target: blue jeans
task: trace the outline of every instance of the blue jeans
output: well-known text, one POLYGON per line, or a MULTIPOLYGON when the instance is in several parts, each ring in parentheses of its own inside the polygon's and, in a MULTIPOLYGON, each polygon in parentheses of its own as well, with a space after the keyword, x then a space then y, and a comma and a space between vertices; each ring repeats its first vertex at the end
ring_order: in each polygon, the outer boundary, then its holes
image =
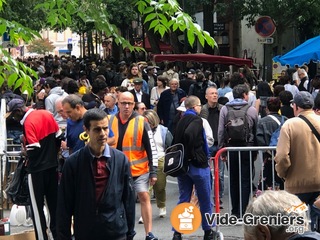
MULTIPOLYGON (((7 130, 7 138, 12 139, 13 139, 13 143, 15 144, 19 144, 21 143, 20 138, 20 137, 23 133, 22 131, 18 130, 7 130)), ((15 150, 17 151, 21 150, 19 149, 20 150, 15 150)))
POLYGON ((177 177, 178 181, 179 191, 179 199, 178 204, 186 202, 190 202, 193 188, 193 185, 195 185, 195 188, 199 202, 200 210, 202 218, 202 230, 209 230, 213 227, 207 223, 205 216, 205 212, 206 213, 212 214, 211 192, 210 167, 204 168, 200 168, 194 167, 191 163, 187 174, 182 176, 177 177))
MULTIPOLYGON (((219 162, 219 194, 219 198, 221 199, 224 195, 224 172, 225 166, 224 162, 223 162, 220 157, 219 162)), ((217 145, 213 145, 213 146, 209 148, 209 157, 214 157, 217 151, 218 151, 218 147, 217 145)))
MULTIPOLYGON (((7 139, 13 139, 12 143, 15 144, 21 144, 20 137, 23 133, 22 131, 18 130, 7 130, 7 139)), ((8 159, 7 157, 6 164, 6 169, 7 177, 10 174, 11 164, 12 163, 8 161, 8 159)), ((21 146, 17 146, 13 148, 13 147, 6 149, 9 151, 19 151, 21 150, 21 146)))

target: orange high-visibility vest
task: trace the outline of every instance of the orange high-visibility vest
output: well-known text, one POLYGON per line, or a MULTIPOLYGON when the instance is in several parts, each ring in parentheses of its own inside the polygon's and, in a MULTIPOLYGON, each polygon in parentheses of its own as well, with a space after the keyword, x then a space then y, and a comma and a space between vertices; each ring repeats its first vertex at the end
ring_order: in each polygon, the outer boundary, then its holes
MULTIPOLYGON (((137 116, 130 120, 124 135, 122 145, 122 151, 127 157, 130 163, 131 169, 131 173, 133 177, 136 177, 149 172, 148 159, 147 153, 142 142, 144 126, 145 119, 141 116, 137 116)), ((112 147, 116 147, 118 142, 119 137, 118 122, 118 118, 113 115, 110 117, 110 121, 109 125, 114 133, 115 143, 112 147)))

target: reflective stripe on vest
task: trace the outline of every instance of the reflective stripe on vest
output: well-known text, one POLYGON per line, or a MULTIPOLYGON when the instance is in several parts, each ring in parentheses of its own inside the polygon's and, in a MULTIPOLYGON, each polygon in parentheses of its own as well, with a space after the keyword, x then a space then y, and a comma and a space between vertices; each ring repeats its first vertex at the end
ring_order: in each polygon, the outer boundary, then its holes
MULTIPOLYGON (((131 172, 133 177, 139 176, 148 172, 149 172, 148 161, 147 153, 142 142, 144 127, 144 118, 141 116, 137 116, 129 121, 127 128, 123 137, 122 146, 122 150, 129 160, 131 168, 131 172)), ((112 147, 116 147, 119 137, 118 132, 119 134, 118 126, 119 128, 118 122, 118 118, 113 115, 110 118, 110 125, 114 133, 116 144, 112 147)))

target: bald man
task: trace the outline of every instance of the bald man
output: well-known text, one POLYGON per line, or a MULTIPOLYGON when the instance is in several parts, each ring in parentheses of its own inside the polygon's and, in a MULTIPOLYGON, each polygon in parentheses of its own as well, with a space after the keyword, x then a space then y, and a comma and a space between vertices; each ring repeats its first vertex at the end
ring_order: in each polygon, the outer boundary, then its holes
POLYGON ((137 192, 141 205, 141 215, 143 220, 146 236, 145 240, 157 240, 158 238, 153 235, 151 231, 152 229, 152 210, 149 193, 149 185, 154 185, 157 179, 156 170, 157 172, 158 161, 157 152, 153 137, 152 131, 149 125, 141 115, 134 111, 135 102, 133 94, 129 92, 124 92, 119 95, 118 105, 119 109, 119 113, 110 117, 110 126, 115 135, 116 144, 113 146, 121 151, 127 156, 131 166, 131 173, 133 177, 135 191, 137 192))

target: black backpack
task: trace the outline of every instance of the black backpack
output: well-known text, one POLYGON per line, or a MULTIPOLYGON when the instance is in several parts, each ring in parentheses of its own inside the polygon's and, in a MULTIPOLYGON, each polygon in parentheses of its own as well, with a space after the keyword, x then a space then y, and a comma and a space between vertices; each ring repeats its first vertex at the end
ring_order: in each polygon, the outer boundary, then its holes
POLYGON ((165 154, 163 172, 167 175, 174 177, 180 176, 185 174, 188 172, 189 166, 188 162, 185 161, 184 156, 184 145, 180 143, 178 143, 171 146, 166 149, 165 154))
POLYGON ((9 199, 15 204, 22 206, 27 206, 31 204, 31 200, 29 191, 28 180, 28 174, 26 168, 26 159, 23 157, 21 157, 16 168, 14 172, 13 177, 8 185, 7 189, 5 191, 9 199))
POLYGON ((226 106, 228 110, 227 116, 227 120, 225 126, 225 142, 227 145, 230 144, 241 144, 241 145, 248 142, 249 132, 249 126, 247 118, 247 112, 250 106, 250 105, 246 104, 248 105, 234 106, 230 106, 226 105, 226 106))

